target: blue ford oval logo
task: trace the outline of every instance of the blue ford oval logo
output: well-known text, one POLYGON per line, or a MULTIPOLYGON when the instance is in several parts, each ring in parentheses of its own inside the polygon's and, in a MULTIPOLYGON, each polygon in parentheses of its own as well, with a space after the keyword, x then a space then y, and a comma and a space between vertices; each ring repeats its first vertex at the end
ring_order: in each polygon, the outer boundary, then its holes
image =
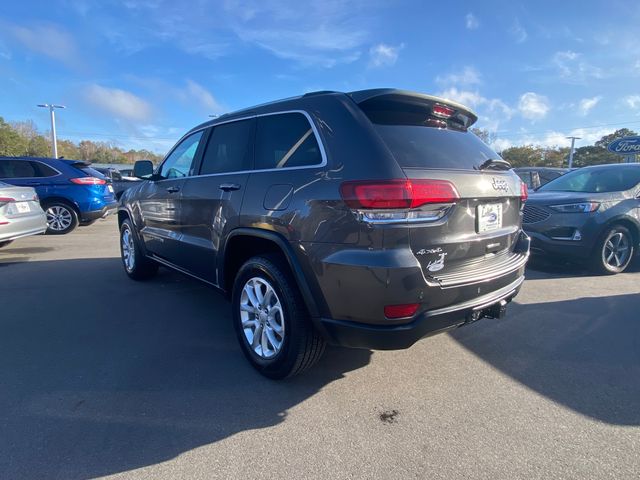
POLYGON ((615 154, 622 155, 632 155, 640 152, 640 136, 629 136, 631 137, 626 137, 615 140, 608 145, 608 150, 615 154))

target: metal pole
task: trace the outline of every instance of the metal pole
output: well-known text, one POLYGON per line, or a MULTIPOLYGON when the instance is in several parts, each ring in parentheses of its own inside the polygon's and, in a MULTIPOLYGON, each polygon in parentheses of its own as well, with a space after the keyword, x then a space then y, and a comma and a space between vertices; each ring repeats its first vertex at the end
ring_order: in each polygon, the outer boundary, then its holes
POLYGON ((49 107, 50 111, 51 129, 51 138, 52 144, 53 158, 58 158, 57 142, 55 124, 55 116, 54 107, 55 106, 51 105, 49 107))
POLYGON ((567 139, 571 139, 571 146, 569 159, 568 164, 568 168, 571 169, 573 164, 573 160, 575 149, 575 140, 580 139, 581 139, 581 137, 569 136, 571 137, 566 137, 567 139))
POLYGON ((48 108, 50 112, 51 130, 52 154, 53 158, 58 158, 57 142, 56 133, 55 120, 55 116, 54 109, 59 108, 67 108, 63 105, 49 104, 37 104, 38 107, 48 108))

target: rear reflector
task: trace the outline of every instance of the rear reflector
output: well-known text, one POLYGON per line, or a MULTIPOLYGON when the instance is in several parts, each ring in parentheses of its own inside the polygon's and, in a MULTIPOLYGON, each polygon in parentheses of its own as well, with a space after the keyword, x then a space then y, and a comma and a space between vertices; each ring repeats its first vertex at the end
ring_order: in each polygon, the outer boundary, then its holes
POLYGON ((451 116, 455 113, 455 110, 449 107, 443 105, 437 104, 435 104, 432 108, 432 113, 436 116, 447 118, 451 116))
POLYGON ((523 203, 528 199, 528 188, 526 183, 522 182, 521 183, 521 187, 520 198, 523 203))
POLYGON ((384 313, 386 318, 393 319, 410 317, 414 315, 419 307, 418 302, 413 304, 389 305, 384 307, 384 313))
POLYGON ((432 203, 452 203, 459 199, 459 195, 455 187, 451 182, 443 180, 403 180, 397 179, 385 181, 362 181, 344 182, 340 188, 341 195, 348 206, 355 209, 404 209, 413 208, 432 203))
POLYGON ((95 177, 91 177, 89 175, 88 177, 84 177, 74 178, 70 179, 71 182, 76 184, 83 185, 103 185, 107 183, 106 180, 95 177))

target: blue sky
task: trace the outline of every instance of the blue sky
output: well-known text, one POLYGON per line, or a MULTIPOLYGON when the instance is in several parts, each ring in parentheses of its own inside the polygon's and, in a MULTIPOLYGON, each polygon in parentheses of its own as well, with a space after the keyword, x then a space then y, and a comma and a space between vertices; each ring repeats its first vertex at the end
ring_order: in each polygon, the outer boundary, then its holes
POLYGON ((0 10, 0 115, 11 121, 33 119, 42 130, 48 129, 48 113, 36 103, 60 103, 69 107, 58 115, 58 133, 61 138, 113 141, 123 147, 146 148, 163 153, 184 131, 216 114, 314 90, 327 89, 345 91, 388 86, 441 95, 469 105, 481 116, 477 126, 497 132, 498 149, 517 144, 567 145, 565 135, 576 134, 584 138, 578 145, 589 143, 620 127, 640 129, 640 2, 632 0, 534 1, 320 1, 222 0, 218 1, 142 0, 69 0, 44 2, 20 1, 4 2, 0 10))

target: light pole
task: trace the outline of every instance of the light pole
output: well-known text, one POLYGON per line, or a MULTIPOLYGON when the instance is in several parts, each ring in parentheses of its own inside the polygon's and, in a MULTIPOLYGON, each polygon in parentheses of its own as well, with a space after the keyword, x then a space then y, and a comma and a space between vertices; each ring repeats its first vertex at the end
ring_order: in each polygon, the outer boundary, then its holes
POLYGON ((581 137, 569 136, 570 137, 566 137, 566 138, 571 140, 571 147, 568 165, 569 170, 570 169, 572 168, 573 160, 575 149, 575 140, 577 140, 581 139, 581 137))
POLYGON ((39 104, 36 106, 44 108, 48 108, 50 112, 51 130, 51 134, 52 148, 53 158, 58 158, 57 143, 55 123, 55 115, 54 110, 57 108, 65 109, 66 107, 62 105, 48 104, 39 104))

